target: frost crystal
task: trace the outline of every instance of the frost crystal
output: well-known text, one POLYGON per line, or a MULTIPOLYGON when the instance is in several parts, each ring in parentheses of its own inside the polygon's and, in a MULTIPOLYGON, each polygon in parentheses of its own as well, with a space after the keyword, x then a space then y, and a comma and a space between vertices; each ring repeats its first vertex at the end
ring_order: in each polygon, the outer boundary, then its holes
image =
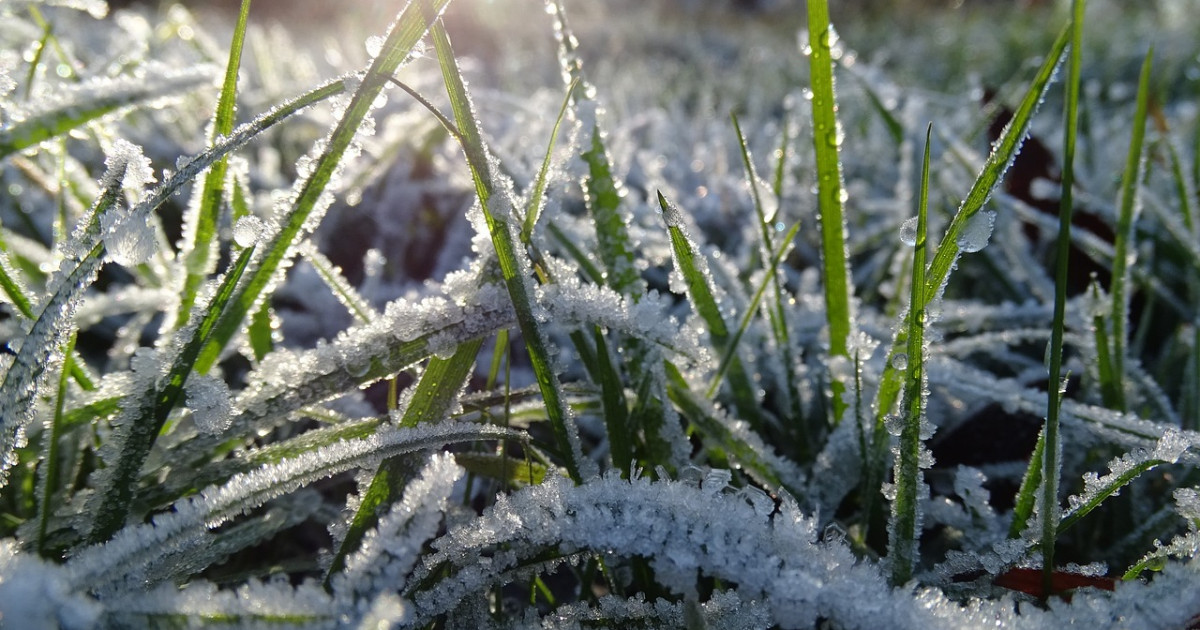
POLYGON ((919 217, 910 217, 903 222, 899 233, 901 242, 909 246, 915 246, 917 239, 917 226, 919 217))
POLYGON ((227 429, 231 421, 232 402, 230 390, 223 380, 207 375, 193 375, 185 384, 188 408, 192 410, 193 420, 200 431, 207 434, 218 434, 227 429))
POLYGON ((991 235, 995 221, 995 211, 981 211, 968 219, 957 239, 957 245, 962 252, 976 252, 981 250, 987 245, 991 235))
POLYGON ((239 247, 246 248, 251 246, 258 242, 260 235, 264 232, 265 225, 263 221, 257 217, 252 215, 241 217, 233 227, 233 238, 235 242, 239 247))

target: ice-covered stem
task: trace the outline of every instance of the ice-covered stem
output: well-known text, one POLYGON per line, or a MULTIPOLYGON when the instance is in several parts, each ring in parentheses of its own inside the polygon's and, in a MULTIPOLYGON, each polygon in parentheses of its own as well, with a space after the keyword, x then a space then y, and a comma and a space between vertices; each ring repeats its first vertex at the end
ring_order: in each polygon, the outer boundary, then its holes
POLYGON ((561 385, 551 363, 548 337, 534 314, 534 281, 524 252, 518 245, 519 225, 514 225, 515 218, 512 206, 511 191, 499 184, 486 148, 447 33, 440 20, 435 20, 431 31, 462 145, 502 273, 544 402, 561 458, 572 479, 582 483, 584 476, 580 466, 584 460, 577 429, 562 394, 561 385))
MULTIPOLYGON (((809 60, 812 95, 813 141, 817 164, 819 212, 822 246, 824 292, 829 341, 829 357, 832 363, 839 360, 850 361, 848 341, 851 330, 851 287, 846 246, 842 168, 838 153, 841 140, 834 87, 832 49, 837 43, 837 36, 830 23, 827 0, 810 0, 807 4, 808 12, 809 60)), ((840 423, 847 406, 842 397, 848 385, 831 369, 833 424, 840 423)))
POLYGON ((311 174, 300 187, 291 210, 282 219, 282 225, 262 248, 263 255, 251 271, 218 324, 212 339, 197 362, 197 371, 205 372, 215 363, 221 351, 242 328, 244 320, 258 304, 265 289, 276 280, 277 272, 324 196, 332 178, 383 88, 447 5, 450 0, 414 0, 406 5, 391 27, 384 43, 363 76, 362 80, 333 131, 311 174))
POLYGON ((1147 53, 1141 68, 1136 109, 1132 124, 1132 133, 1122 181, 1118 220, 1114 245, 1111 294, 1112 303, 1110 312, 1113 374, 1114 382, 1104 391, 1106 405, 1125 412, 1128 408, 1125 392, 1125 372, 1129 293, 1129 267, 1135 254, 1132 247, 1133 239, 1133 224, 1138 210, 1139 198, 1138 192, 1144 163, 1142 152, 1144 141, 1149 99, 1149 82, 1153 53, 1153 47, 1147 53))
POLYGON ((1052 592, 1059 501, 1058 492, 1061 447, 1059 441, 1061 398, 1064 392, 1060 385, 1063 359, 1063 341, 1066 311, 1071 220, 1073 213, 1073 197, 1074 163, 1078 123, 1078 107, 1081 71, 1081 47, 1085 1, 1074 0, 1071 27, 1071 42, 1066 89, 1063 166, 1056 253, 1055 300, 1049 352, 1049 362, 1047 414, 1042 436, 1043 443, 1042 472, 1041 550, 1043 559, 1042 592, 1048 594, 1052 592))
MULTIPOLYGON (((224 156, 215 162, 203 178, 204 183, 195 213, 189 212, 185 232, 184 255, 185 259, 183 285, 180 303, 176 316, 178 327, 186 324, 198 290, 213 266, 213 254, 216 248, 216 227, 224 196, 228 156, 224 156)), ((230 134, 234 126, 238 75, 251 0, 242 0, 241 6, 230 47, 228 60, 209 139, 210 146, 217 138, 230 134)))
POLYGON ((911 577, 917 560, 918 538, 921 524, 920 509, 920 489, 923 484, 922 465, 922 442, 923 426, 928 422, 925 418, 924 328, 926 319, 924 278, 927 247, 927 218, 929 183, 930 147, 932 123, 926 133, 912 268, 909 309, 906 323, 908 340, 906 374, 903 403, 904 423, 901 430, 895 477, 896 493, 892 508, 892 519, 889 529, 889 558, 892 570, 891 581, 894 586, 904 585, 911 577))

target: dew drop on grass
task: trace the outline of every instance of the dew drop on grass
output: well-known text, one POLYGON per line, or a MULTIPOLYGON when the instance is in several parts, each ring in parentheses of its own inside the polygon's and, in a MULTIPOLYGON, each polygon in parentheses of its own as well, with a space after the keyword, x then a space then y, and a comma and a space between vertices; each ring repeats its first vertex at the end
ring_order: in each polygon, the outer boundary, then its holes
POLYGON ((891 366, 895 369, 901 371, 906 370, 908 366, 908 358, 906 353, 896 353, 891 359, 891 366))
POLYGON ((916 246, 917 236, 918 217, 913 216, 903 222, 900 231, 900 239, 906 246, 916 246))
POLYGON ((982 211, 968 219, 957 239, 957 245, 962 252, 977 252, 983 249, 988 243, 995 221, 995 213, 991 211, 982 211))
POLYGON ((385 40, 384 36, 374 35, 367 38, 365 42, 366 51, 371 58, 377 57, 382 51, 385 40))

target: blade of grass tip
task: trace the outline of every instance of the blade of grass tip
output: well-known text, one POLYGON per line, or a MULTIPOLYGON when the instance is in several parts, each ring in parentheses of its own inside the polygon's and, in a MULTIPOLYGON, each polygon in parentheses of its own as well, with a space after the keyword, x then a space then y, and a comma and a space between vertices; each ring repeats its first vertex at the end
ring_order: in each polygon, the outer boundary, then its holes
POLYGON ((228 307, 235 288, 250 262, 255 248, 251 246, 245 249, 227 272, 202 317, 184 343, 161 386, 153 384, 140 401, 131 396, 125 398, 122 405, 140 405, 140 414, 119 429, 123 434, 116 460, 102 487, 93 519, 93 527, 89 535, 90 542, 97 543, 106 541, 124 525, 133 490, 145 459, 184 390, 184 386, 204 345, 212 333, 224 309, 228 307))
MULTIPOLYGON (((177 317, 177 327, 186 324, 198 290, 212 269, 216 244, 216 228, 224 197, 228 156, 224 156, 213 164, 205 176, 199 205, 194 214, 189 213, 187 226, 184 231, 188 238, 184 247, 185 275, 177 317)), ((229 51, 229 56, 209 138, 210 146, 218 137, 230 135, 234 127, 238 75, 250 8, 251 0, 242 0, 229 51)))
POLYGON ((520 258, 515 231, 512 225, 511 200, 504 199, 505 191, 496 189, 487 151, 448 36, 441 21, 437 20, 430 29, 463 147, 502 273, 547 411, 557 447, 571 478, 577 483, 584 481, 580 465, 584 462, 577 431, 565 402, 558 379, 553 370, 547 338, 534 314, 532 280, 524 258, 520 258), (500 211, 508 206, 509 212, 500 211))
POLYGON ((543 198, 548 180, 549 169, 553 161, 553 153, 557 140, 562 122, 568 109, 575 88, 578 82, 576 78, 569 86, 555 121, 545 155, 529 197, 525 215, 525 219, 520 236, 522 242, 528 244, 538 218, 544 205, 543 198))
POLYGON ((904 325, 907 329, 907 362, 903 404, 904 420, 900 435, 895 474, 896 494, 893 502, 889 541, 889 557, 892 567, 891 583, 895 586, 903 585, 911 579, 917 559, 917 538, 920 531, 920 488, 923 482, 921 470, 923 424, 928 422, 925 418, 925 376, 923 367, 925 314, 925 269, 927 246, 927 225, 928 193, 932 123, 927 128, 920 189, 912 270, 909 311, 904 325))
MULTIPOLYGON (((424 423, 438 422, 446 417, 470 376, 483 341, 482 337, 459 345, 449 359, 432 358, 417 384, 409 405, 397 424, 401 427, 415 427, 424 423)), ((344 569, 346 558, 359 548, 366 533, 377 524, 379 518, 402 493, 407 482, 421 467, 421 458, 404 455, 387 458, 380 465, 365 493, 325 577, 326 588, 330 586, 332 577, 344 569)))
POLYGON ((331 181, 336 170, 379 94, 400 65, 409 57, 413 49, 450 0, 415 0, 406 5, 392 27, 378 55, 374 58, 341 118, 330 135, 327 146, 316 162, 312 174, 304 182, 280 229, 263 248, 264 252, 226 311, 196 364, 197 372, 207 372, 216 361, 223 349, 242 328, 244 320, 259 303, 263 292, 274 280, 288 251, 300 235, 331 181))
MULTIPOLYGON (((752 384, 746 370, 736 354, 736 346, 716 300, 707 266, 702 255, 698 252, 684 228, 682 211, 658 192, 658 200, 671 242, 675 263, 686 284, 689 299, 696 312, 706 324, 713 347, 724 356, 731 355, 728 361, 729 382, 738 414, 757 430, 762 428, 762 420, 752 384)), ((712 391, 714 394, 720 381, 714 380, 712 391)))
POLYGON ((342 274, 340 269, 336 266, 318 250, 315 244, 310 241, 301 244, 301 254, 307 260, 337 299, 343 304, 358 324, 366 324, 378 318, 378 314, 366 299, 362 297, 359 293, 342 274))
POLYGON ((59 460, 59 442, 65 427, 65 403, 68 392, 68 382, 77 333, 73 332, 69 337, 65 345, 64 352, 65 360, 59 377, 54 403, 54 411, 49 429, 45 438, 44 455, 39 472, 41 476, 39 490, 38 513, 38 522, 36 546, 40 553, 47 554, 47 537, 49 521, 54 510, 53 497, 60 481, 59 460))
POLYGON ((573 261, 577 264, 584 275, 589 281, 595 284, 603 284, 605 278, 603 272, 590 260, 580 247, 553 222, 548 222, 547 227, 551 236, 564 248, 573 261))
MULTIPOLYGON (((1016 155, 1031 123, 1034 114, 1052 80, 1069 40, 1069 24, 1057 37, 1042 65, 1039 69, 999 141, 995 144, 982 169, 952 220, 933 255, 926 276, 925 306, 939 295, 960 252, 959 240, 968 222, 981 210, 1016 155)), ((897 335, 884 370, 876 397, 876 423, 881 424, 885 416, 891 412, 901 392, 902 376, 891 364, 891 358, 903 350, 905 340, 897 335)))
POLYGON ((1118 219, 1114 244, 1110 312, 1112 356, 1115 384, 1110 394, 1113 398, 1105 401, 1105 405, 1120 411, 1127 411, 1127 402, 1125 394, 1125 368, 1130 284, 1129 269, 1134 254, 1133 245, 1133 226, 1138 203, 1138 188, 1144 168, 1143 149, 1149 100, 1149 82, 1153 53, 1152 47, 1144 58, 1139 79, 1136 109, 1132 124, 1132 133, 1125 167, 1122 177, 1118 219))
MULTIPOLYGON (((848 340, 851 329, 851 285, 846 246, 842 168, 838 152, 842 136, 836 113, 837 107, 834 86, 832 48, 837 45, 837 35, 830 23, 827 0, 811 0, 807 3, 809 45, 805 50, 809 55, 810 77, 812 94, 813 142, 816 159, 826 321, 828 328, 830 366, 841 360, 849 362, 848 340)), ((843 398, 847 385, 838 374, 839 370, 831 369, 830 378, 832 393, 833 424, 839 424, 847 406, 843 398)))
POLYGON ((1052 591, 1055 553, 1059 512, 1059 500, 1058 496, 1061 446, 1059 440, 1059 418, 1065 386, 1062 382, 1063 342, 1066 312, 1071 220, 1073 213, 1073 195, 1074 165, 1078 127, 1078 109, 1081 71, 1081 49, 1085 0, 1074 0, 1071 27, 1071 42, 1066 89, 1063 166, 1056 253, 1055 300, 1051 336, 1049 362, 1047 413, 1043 431, 1044 441, 1042 463, 1041 547, 1043 562, 1042 592, 1048 596, 1052 591))

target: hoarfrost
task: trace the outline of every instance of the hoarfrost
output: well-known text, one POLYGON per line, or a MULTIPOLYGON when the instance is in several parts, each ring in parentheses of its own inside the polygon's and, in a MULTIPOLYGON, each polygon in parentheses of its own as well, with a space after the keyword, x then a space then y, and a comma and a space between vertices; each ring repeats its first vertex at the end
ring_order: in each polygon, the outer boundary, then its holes
POLYGON ((235 223, 233 230, 233 238, 238 247, 247 248, 257 243, 265 228, 265 224, 262 220, 255 216, 250 215, 242 217, 235 223))
POLYGON ((113 262, 126 267, 135 266, 149 260, 157 250, 157 240, 153 227, 145 220, 131 212, 124 209, 115 208, 101 216, 101 225, 106 251, 113 262))
POLYGON ((986 247, 994 227, 996 215, 994 211, 980 211, 968 219, 957 239, 957 245, 962 252, 977 252, 986 247))
POLYGON ((12 539, 0 540, 0 621, 16 623, 15 627, 31 630, 83 629, 95 627, 102 610, 100 604, 82 592, 71 590, 67 572, 62 567, 45 562, 33 554, 21 553, 19 543, 12 539))
POLYGON ((228 428, 231 421, 232 404, 230 391, 224 380, 208 375, 192 375, 185 384, 185 388, 188 408, 192 411, 193 420, 200 431, 207 434, 216 435, 228 428))

